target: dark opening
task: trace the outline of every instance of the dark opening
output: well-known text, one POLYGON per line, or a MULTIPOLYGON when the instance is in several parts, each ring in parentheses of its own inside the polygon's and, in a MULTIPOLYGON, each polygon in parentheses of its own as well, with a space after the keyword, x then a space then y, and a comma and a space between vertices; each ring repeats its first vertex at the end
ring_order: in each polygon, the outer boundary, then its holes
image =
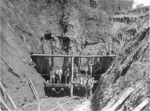
POLYGON ((63 50, 64 50, 67 55, 69 53, 70 45, 70 38, 66 37, 58 37, 62 46, 63 46, 62 49, 63 50))
MULTIPOLYGON (((94 64, 93 67, 93 74, 92 74, 95 80, 98 81, 99 81, 100 78, 102 74, 106 72, 106 71, 110 66, 112 62, 114 59, 114 57, 102 57, 104 58, 100 57, 102 58, 95 58, 94 64)), ((94 84, 93 89, 93 93, 95 91, 97 87, 99 82, 98 82, 94 84)))
POLYGON ((45 40, 54 40, 54 38, 52 38, 52 33, 46 33, 44 36, 45 40))
POLYGON ((36 65, 35 67, 38 73, 43 74, 48 74, 50 69, 49 65, 49 61, 47 57, 37 57, 31 56, 31 57, 33 61, 36 65))

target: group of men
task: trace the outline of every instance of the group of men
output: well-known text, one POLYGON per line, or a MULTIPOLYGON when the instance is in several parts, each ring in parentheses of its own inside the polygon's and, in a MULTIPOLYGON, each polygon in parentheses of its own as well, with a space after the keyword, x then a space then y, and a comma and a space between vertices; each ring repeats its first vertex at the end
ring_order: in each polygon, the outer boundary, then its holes
MULTIPOLYGON (((79 72, 77 67, 74 67, 74 81, 79 81, 79 85, 78 89, 81 97, 83 97, 87 96, 87 98, 92 95, 93 82, 94 78, 92 78, 92 66, 93 64, 92 63, 88 65, 85 70, 85 74, 84 76, 80 76, 79 72)), ((65 84, 69 83, 69 82, 71 78, 71 73, 68 67, 64 72, 64 74, 61 68, 59 67, 53 68, 55 67, 51 67, 50 74, 50 83, 62 83, 62 80, 63 75, 65 80, 65 81, 63 81, 64 82, 65 82, 65 84)))
POLYGON ((70 75, 69 69, 68 67, 64 74, 63 73, 61 68, 59 67, 53 68, 55 67, 51 67, 50 72, 50 83, 62 83, 62 76, 65 76, 65 83, 68 83, 70 81, 68 80, 70 75))
POLYGON ((77 90, 78 88, 78 94, 81 98, 86 96, 87 98, 91 96, 92 94, 92 90, 94 82, 94 78, 89 75, 81 75, 83 76, 79 76, 75 79, 79 80, 79 84, 77 90))

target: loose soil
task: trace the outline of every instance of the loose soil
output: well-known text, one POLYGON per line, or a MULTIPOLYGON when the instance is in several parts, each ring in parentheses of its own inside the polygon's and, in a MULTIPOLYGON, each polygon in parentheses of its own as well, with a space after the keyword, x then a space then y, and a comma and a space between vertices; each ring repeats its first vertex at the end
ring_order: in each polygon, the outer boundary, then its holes
MULTIPOLYGON (((64 97, 54 97, 44 98, 40 100, 40 110, 43 111, 62 111, 61 108, 56 104, 59 103, 65 111, 71 111, 76 107, 84 102, 88 100, 88 99, 85 98, 81 99, 75 96, 71 97, 66 96, 64 97)), ((38 107, 37 102, 34 102, 34 103, 27 105, 22 108, 23 111, 30 111, 28 110, 33 111, 38 110, 38 107)))

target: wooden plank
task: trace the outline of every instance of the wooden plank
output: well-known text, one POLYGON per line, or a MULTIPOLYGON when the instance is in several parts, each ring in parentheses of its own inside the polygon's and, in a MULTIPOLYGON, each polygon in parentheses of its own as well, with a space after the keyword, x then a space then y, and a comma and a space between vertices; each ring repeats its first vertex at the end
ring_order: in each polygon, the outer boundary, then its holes
POLYGON ((57 55, 45 54, 31 54, 31 56, 35 56, 48 57, 72 57, 72 55, 57 55))
POLYGON ((11 104, 13 105, 14 109, 17 109, 17 106, 16 105, 9 94, 4 87, 0 81, 0 86, 2 89, 6 94, 11 104))
POLYGON ((72 70, 71 68, 71 75, 72 73, 71 78, 71 83, 73 81, 74 71, 74 54, 71 59, 71 66, 72 70))
POLYGON ((114 98, 113 100, 112 100, 109 102, 108 103, 101 111, 108 111, 109 109, 116 101, 114 98))
POLYGON ((131 87, 127 89, 121 96, 114 105, 112 104, 116 101, 112 100, 112 102, 110 102, 107 106, 102 109, 102 111, 115 111, 119 106, 120 105, 124 102, 124 101, 134 90, 134 88, 131 88, 131 87))
POLYGON ((147 97, 143 102, 136 107, 133 111, 140 111, 149 103, 149 99, 147 97))
POLYGON ((134 90, 134 88, 128 88, 119 99, 111 108, 111 111, 115 111, 118 107, 118 106, 122 104, 122 103, 134 90))
POLYGON ((46 87, 53 88, 69 88, 70 86, 70 84, 54 84, 48 83, 47 82, 46 87))
POLYGON ((81 58, 79 58, 79 72, 77 73, 81 73, 81 58))
MULTIPOLYGON (((74 55, 74 57, 87 58, 94 58, 99 57, 97 58, 102 57, 116 57, 116 55, 74 55)), ((31 54, 31 56, 35 56, 48 57, 72 57, 72 55, 58 55, 44 54, 31 54)))
POLYGON ((34 94, 37 101, 38 103, 39 101, 39 97, 37 92, 34 86, 34 85, 30 79, 29 78, 30 86, 34 94))
MULTIPOLYGON (((71 71, 72 71, 71 75, 71 79, 70 83, 74 82, 73 81, 74 73, 74 54, 71 59, 71 67, 72 67, 71 71)), ((73 95, 73 84, 71 84, 71 87, 70 92, 72 98, 73 95)))
POLYGON ((60 108, 62 111, 65 111, 63 107, 58 103, 57 104, 60 108))
POLYGON ((8 111, 12 111, 11 110, 7 105, 2 99, 1 97, 0 100, 0 101, 3 105, 8 111))

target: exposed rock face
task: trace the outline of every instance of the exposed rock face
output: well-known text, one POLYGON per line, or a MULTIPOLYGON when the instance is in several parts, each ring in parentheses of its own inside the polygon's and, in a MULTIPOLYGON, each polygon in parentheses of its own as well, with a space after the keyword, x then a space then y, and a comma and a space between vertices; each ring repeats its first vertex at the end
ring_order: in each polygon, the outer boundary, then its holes
MULTIPOLYGON (((83 1, 77 0, 18 0, 1 0, 1 16, 0 14, 1 22, 0 30, 1 36, 1 55, 0 59, 1 67, 1 73, 2 83, 17 105, 19 107, 33 100, 34 96, 29 86, 28 77, 32 80, 40 97, 44 97, 44 80, 31 64, 30 53, 38 53, 59 54, 104 54, 108 52, 111 53, 118 53, 118 50, 120 50, 124 43, 124 41, 118 43, 117 39, 115 39, 120 30, 120 27, 126 27, 126 24, 119 24, 119 26, 115 23, 110 23, 108 13, 127 10, 131 8, 133 2, 129 1, 115 0, 115 3, 110 0, 104 1, 106 0, 81 0, 83 1), (112 40, 116 41, 115 45, 112 40), (114 48, 110 47, 114 45, 114 48)), ((64 60, 56 58, 55 61, 55 65, 62 65, 64 60)), ((86 61, 87 60, 83 60, 83 66, 86 61)))
MULTIPOLYGON (((136 32, 132 30, 132 27, 130 27, 130 30, 124 30, 122 34, 127 31, 130 36, 133 34, 129 32, 135 32, 134 36, 132 36, 130 40, 125 43, 121 50, 121 51, 114 61, 110 68, 103 74, 99 81, 99 85, 95 92, 93 97, 92 100, 92 107, 93 111, 97 111, 102 109, 105 105, 106 106, 109 101, 115 97, 117 101, 117 99, 121 93, 123 93, 126 88, 131 87, 135 88, 138 83, 138 88, 136 88, 134 92, 126 99, 124 103, 119 106, 119 108, 121 108, 126 111, 130 111, 132 110, 138 105, 147 97, 149 97, 150 93, 150 68, 149 61, 150 63, 149 50, 150 52, 149 43, 149 34, 150 30, 149 23, 149 7, 146 8, 147 12, 146 13, 142 13, 142 16, 139 12, 139 16, 137 13, 137 21, 132 24, 132 25, 130 23, 130 26, 134 25, 134 29, 136 29, 136 32)), ((121 17, 126 17, 130 18, 130 15, 134 13, 126 14, 125 14, 121 17)), ((141 111, 146 111, 150 109, 148 105, 141 111)), ((145 8, 140 9, 145 11, 145 8)), ((120 16, 120 20, 122 19, 120 16)))

